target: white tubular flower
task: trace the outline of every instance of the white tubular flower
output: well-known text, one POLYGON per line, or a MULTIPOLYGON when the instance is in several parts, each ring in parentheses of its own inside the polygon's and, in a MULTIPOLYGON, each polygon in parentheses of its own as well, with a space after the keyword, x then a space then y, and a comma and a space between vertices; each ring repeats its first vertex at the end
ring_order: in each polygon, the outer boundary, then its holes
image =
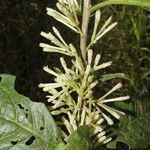
POLYGON ((50 91, 52 89, 58 88, 62 86, 60 83, 51 83, 47 84, 39 84, 39 87, 44 89, 42 90, 44 91, 47 92, 45 91, 50 91))
POLYGON ((60 133, 61 134, 63 139, 66 141, 67 141, 68 137, 68 135, 60 128, 58 128, 60 133))
POLYGON ((75 25, 72 21, 72 20, 67 17, 63 15, 57 11, 53 9, 49 8, 47 8, 47 13, 48 15, 53 17, 54 18, 58 21, 62 23, 70 28, 76 32, 78 32, 78 31, 75 27, 75 25))
POLYGON ((70 134, 74 131, 72 126, 71 125, 68 120, 63 117, 62 116, 62 120, 67 129, 70 134))
MULTIPOLYGON (((65 14, 65 11, 64 13, 65 9, 66 9, 71 12, 73 12, 72 8, 73 6, 75 10, 78 11, 80 10, 79 4, 77 0, 73 0, 71 1, 72 5, 72 7, 69 7, 70 3, 70 1, 68 0, 58 0, 62 8, 63 6, 64 10, 64 11, 60 11, 65 14)), ((71 13, 70 12, 70 14, 71 14, 71 13)), ((66 16, 67 16, 67 15, 66 14, 66 16)))
POLYGON ((96 141, 106 134, 106 132, 104 131, 100 132, 94 139, 94 141, 96 141))
POLYGON ((103 113, 101 113, 102 115, 105 119, 109 125, 113 125, 114 123, 112 119, 110 117, 103 113))
POLYGON ((96 109, 100 112, 103 117, 107 122, 109 125, 113 125, 114 123, 112 119, 100 110, 100 108, 96 107, 96 109))
POLYGON ((82 83, 82 84, 83 89, 86 85, 86 82, 90 72, 91 68, 91 66, 89 65, 87 65, 84 75, 82 83))
POLYGON ((109 95, 115 91, 121 88, 123 86, 121 85, 123 84, 119 83, 116 85, 108 92, 103 96, 98 99, 101 100, 102 100, 109 95))
POLYGON ((112 63, 112 61, 106 63, 104 63, 98 66, 94 67, 94 71, 96 71, 107 67, 111 65, 112 63))
POLYGON ((90 75, 87 80, 89 83, 92 83, 94 79, 94 75, 90 75))
POLYGON ((99 25, 101 14, 100 10, 98 10, 97 12, 96 10, 95 16, 95 20, 93 32, 91 39, 91 41, 94 41, 96 34, 98 25, 99 25))
POLYGON ((104 35, 112 29, 117 25, 117 22, 116 22, 112 24, 108 27, 101 33, 101 32, 98 33, 96 39, 95 38, 96 42, 98 40, 104 35))
MULTIPOLYGON (((52 88, 51 89, 50 88, 48 92, 52 95, 56 94, 58 91, 56 89, 52 88)), ((50 98, 52 96, 47 96, 45 97, 50 98)))
POLYGON ((107 138, 108 137, 104 136, 102 137, 98 140, 94 146, 96 148, 103 144, 105 144, 111 141, 113 139, 111 137, 107 138))
POLYGON ((54 100, 60 96, 62 93, 63 95, 64 90, 61 91, 54 95, 49 98, 48 102, 50 102, 54 100))
POLYGON ((81 126, 85 123, 85 119, 86 113, 85 108, 82 109, 81 117, 80 126, 81 126))
POLYGON ((103 141, 103 144, 105 144, 111 141, 112 139, 112 137, 111 137, 107 138, 107 139, 103 141))
POLYGON ((63 39, 60 33, 57 29, 58 28, 53 27, 52 28, 54 32, 63 44, 67 47, 68 47, 68 46, 64 40, 63 39))
POLYGON ((69 27, 69 28, 78 33, 80 33, 79 23, 77 15, 77 11, 79 10, 79 6, 77 1, 75 0, 71 1, 65 0, 67 1, 59 0, 56 5, 58 9, 60 12, 57 11, 53 9, 49 8, 47 8, 47 14, 54 18, 58 21, 69 27))
MULTIPOLYGON (((46 52, 51 52, 58 53, 70 56, 72 56, 72 54, 64 49, 58 47, 50 46, 47 48, 43 48, 43 51, 46 52)), ((41 44, 40 46, 42 47, 41 44)))
POLYGON ((105 23, 99 31, 99 35, 100 34, 105 31, 105 30, 110 23, 111 23, 112 17, 109 17, 106 21, 105 23))
MULTIPOLYGON (((107 138, 104 134, 104 136, 100 137, 97 142, 97 143, 101 143, 107 138)), ((97 145, 97 144, 96 143, 96 145, 97 145)))
POLYGON ((80 8, 79 4, 77 0, 73 0, 76 8, 78 10, 80 10, 80 8))
MULTIPOLYGON (((90 124, 91 120, 92 119, 88 116, 86 116, 85 124, 88 125, 90 124)), ((93 135, 93 132, 92 133, 93 135)))
POLYGON ((75 57, 77 55, 77 51, 75 47, 74 48, 73 44, 69 44, 69 47, 72 52, 74 55, 75 57))
POLYGON ((48 52, 54 52, 63 54, 67 55, 72 56, 72 52, 71 52, 69 47, 65 41, 63 39, 59 31, 54 27, 53 26, 53 30, 55 34, 57 37, 56 37, 51 33, 49 33, 41 32, 41 35, 51 41, 54 45, 44 44, 46 43, 40 43, 40 44, 39 46, 43 48, 43 51, 48 52))
POLYGON ((43 48, 43 51, 47 52, 51 52, 58 51, 59 52, 60 51, 64 51, 65 53, 66 49, 54 46, 48 44, 42 43, 41 42, 39 46, 43 48))
POLYGON ((96 126, 97 125, 103 124, 101 123, 105 120, 102 118, 101 118, 96 122, 96 126))
POLYGON ((97 135, 96 134, 103 131, 103 128, 99 126, 94 126, 94 127, 93 135, 97 135))
POLYGON ((84 68, 85 68, 82 61, 81 57, 79 56, 78 55, 76 48, 72 45, 74 44, 69 44, 70 51, 71 51, 73 56, 75 57, 75 60, 76 61, 72 60, 73 66, 79 70, 80 70, 81 74, 84 72, 84 68))
POLYGON ((56 101, 58 102, 50 108, 53 109, 53 110, 63 106, 66 104, 64 103, 56 101))
POLYGON ((77 126, 75 118, 70 112, 69 110, 68 113, 67 112, 70 122, 70 123, 72 126, 75 132, 76 129, 77 131, 77 126))
POLYGON ((63 2, 59 0, 60 1, 56 3, 56 5, 59 11, 63 14, 69 18, 72 18, 73 17, 69 10, 69 9, 65 2, 63 2))
POLYGON ((91 66, 93 54, 93 50, 89 49, 91 50, 88 50, 88 65, 90 65, 91 66))
POLYGON ((94 61, 94 68, 97 66, 100 60, 101 56, 100 54, 97 54, 94 61))
MULTIPOLYGON (((69 9, 71 13, 72 14, 73 14, 74 19, 77 25, 79 24, 78 17, 77 18, 76 5, 78 3, 75 4, 74 0, 70 1, 71 0, 67 0, 67 3, 69 7, 69 9)), ((76 2, 77 2, 77 1, 76 0, 76 2)))
POLYGON ((88 87, 84 93, 85 95, 87 93, 92 89, 98 84, 98 81, 95 81, 91 83, 88 87))
MULTIPOLYGON (((121 118, 120 117, 120 114, 118 113, 119 112, 114 109, 106 105, 99 103, 97 103, 97 104, 108 112, 117 119, 121 118)), ((125 114, 123 112, 120 113, 125 114)))
POLYGON ((69 70, 68 69, 65 61, 63 57, 61 57, 60 60, 62 66, 66 73, 69 74, 69 70))
POLYGON ((85 96, 84 97, 85 99, 89 98, 87 99, 92 98, 92 92, 93 94, 92 90, 89 90, 86 94, 84 93, 85 96))
POLYGON ((54 115, 58 115, 63 113, 67 114, 67 113, 70 109, 74 109, 72 108, 66 109, 62 108, 58 110, 55 110, 51 111, 51 114, 54 115))
POLYGON ((95 112, 95 116, 94 114, 93 118, 96 122, 98 118, 99 119, 100 116, 98 112, 97 111, 97 115, 95 112))
POLYGON ((52 42, 54 44, 57 46, 61 47, 62 48, 66 48, 53 34, 49 32, 50 33, 41 32, 41 35, 52 42))
POLYGON ((52 70, 47 67, 49 66, 46 66, 42 69, 48 73, 57 77, 59 75, 57 73, 52 70))
POLYGON ((101 101, 103 103, 113 102, 118 101, 124 101, 129 99, 131 97, 127 96, 123 96, 125 97, 119 97, 110 99, 106 99, 101 101))
POLYGON ((100 10, 96 11, 95 16, 95 20, 93 32, 91 39, 91 41, 89 45, 88 44, 88 48, 89 48, 94 44, 103 36, 117 25, 117 22, 113 23, 110 25, 109 25, 112 19, 112 17, 109 17, 107 21, 106 19, 106 21, 100 30, 97 32, 98 26, 100 21, 101 15, 100 11, 98 11, 100 10))

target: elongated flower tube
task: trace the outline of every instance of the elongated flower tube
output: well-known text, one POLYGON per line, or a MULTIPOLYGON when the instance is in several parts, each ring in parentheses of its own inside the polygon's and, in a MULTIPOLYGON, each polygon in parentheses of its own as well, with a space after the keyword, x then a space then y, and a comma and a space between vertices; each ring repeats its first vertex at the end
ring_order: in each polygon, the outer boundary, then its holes
POLYGON ((102 100, 102 103, 105 103, 119 101, 124 101, 129 99, 131 97, 127 96, 123 96, 125 97, 119 97, 110 99, 106 99, 102 100))
POLYGON ((95 19, 93 32, 91 37, 91 41, 87 48, 88 49, 93 45, 101 38, 108 32, 112 29, 117 25, 117 22, 115 22, 111 24, 110 25, 112 18, 113 17, 109 17, 104 24, 100 30, 99 28, 99 32, 98 30, 97 32, 98 28, 100 22, 101 14, 100 10, 97 10, 95 14, 95 19))
POLYGON ((49 33, 41 32, 41 35, 47 39, 51 41, 51 43, 55 44, 53 45, 46 44, 44 43, 40 43, 40 45, 39 46, 43 48, 43 51, 48 52, 52 52, 59 53, 71 56, 73 56, 76 54, 72 53, 72 52, 69 46, 68 44, 67 46, 67 44, 62 37, 60 33, 57 29, 58 28, 53 27, 53 30, 55 34, 54 36, 52 33, 49 33))
POLYGON ((95 16, 95 20, 93 32, 91 39, 91 41, 94 41, 97 33, 97 29, 100 21, 101 13, 99 9, 97 12, 96 10, 95 16))

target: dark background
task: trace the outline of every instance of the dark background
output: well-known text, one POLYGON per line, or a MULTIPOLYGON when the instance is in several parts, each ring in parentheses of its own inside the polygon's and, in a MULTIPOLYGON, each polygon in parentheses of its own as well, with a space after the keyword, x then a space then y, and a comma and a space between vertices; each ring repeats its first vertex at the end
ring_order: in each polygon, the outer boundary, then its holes
MULTIPOLYGON (((47 41, 39 35, 41 31, 51 31, 51 26, 56 26, 62 33, 66 41, 73 42, 77 45, 79 41, 74 33, 70 32, 70 30, 50 17, 46 15, 46 7, 50 7, 55 8, 55 2, 57 1, 52 0, 46 1, 48 0, 0 0, 0 73, 7 73, 15 75, 17 78, 15 87, 18 92, 31 98, 31 100, 36 101, 46 102, 45 94, 38 88, 38 84, 42 82, 48 82, 52 80, 52 77, 48 75, 42 69, 44 65, 54 66, 58 66, 59 62, 59 56, 56 54, 50 54, 42 52, 42 49, 38 46, 40 42, 47 41)), ((149 34, 150 30, 150 17, 149 12, 137 7, 115 6, 110 6, 102 10, 102 17, 101 24, 111 15, 113 16, 113 21, 117 21, 118 25, 101 40, 98 43, 94 48, 96 52, 102 53, 102 62, 113 60, 113 65, 106 72, 110 73, 121 72, 125 73, 133 81, 132 85, 129 81, 123 81, 126 89, 122 92, 127 92, 135 98, 143 87, 149 88, 150 75, 149 71, 150 63, 150 49, 149 51, 150 38, 149 34)), ((92 32, 92 23, 90 27, 92 32)))

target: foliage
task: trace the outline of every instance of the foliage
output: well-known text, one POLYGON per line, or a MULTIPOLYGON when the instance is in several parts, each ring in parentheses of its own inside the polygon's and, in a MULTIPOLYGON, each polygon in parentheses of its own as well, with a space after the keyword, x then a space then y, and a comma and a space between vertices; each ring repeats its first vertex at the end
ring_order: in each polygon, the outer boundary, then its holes
POLYGON ((106 6, 115 4, 116 5, 128 5, 139 6, 144 8, 148 8, 149 10, 150 6, 150 1, 148 0, 105 0, 95 5, 91 8, 91 12, 93 12, 103 7, 107 7, 106 6))
POLYGON ((132 84, 132 80, 123 73, 115 73, 113 74, 101 75, 103 76, 99 79, 103 82, 106 81, 117 78, 129 80, 132 84))
POLYGON ((149 129, 150 121, 150 107, 149 94, 147 90, 145 89, 143 89, 140 94, 139 97, 136 98, 136 100, 128 105, 128 112, 132 112, 132 116, 131 114, 121 119, 119 124, 117 128, 115 130, 114 128, 114 133, 116 133, 117 139, 107 145, 109 146, 107 147, 115 149, 118 142, 122 142, 128 145, 130 149, 145 149, 149 146, 150 142, 150 127, 149 129))
POLYGON ((6 75, 1 75, 2 81, 1 79, 0 86, 0 100, 1 98, 0 105, 0 124, 1 128, 0 133, 0 149, 25 149, 30 148, 35 149, 39 148, 40 149, 48 149, 49 146, 53 147, 54 143, 56 143, 58 139, 58 137, 56 125, 51 116, 49 112, 46 108, 44 104, 40 103, 31 102, 29 99, 23 96, 18 94, 14 89, 14 87, 15 77, 10 75, 4 74, 6 75))
POLYGON ((79 127, 73 134, 72 133, 68 139, 68 145, 67 145, 65 150, 93 150, 93 143, 90 141, 89 136, 89 131, 88 127, 84 125, 84 126, 79 127))
POLYGON ((46 150, 83 150, 83 146, 85 150, 90 150, 92 146, 88 138, 88 127, 84 126, 80 128, 71 135, 68 139, 68 143, 67 145, 62 142, 60 137, 58 133, 57 127, 54 121, 49 112, 44 104, 40 103, 32 102, 26 97, 17 93, 14 89, 15 76, 5 74, 0 75, 1 79, 0 86, 0 123, 0 150, 16 150, 33 149, 40 150, 44 148, 46 150))

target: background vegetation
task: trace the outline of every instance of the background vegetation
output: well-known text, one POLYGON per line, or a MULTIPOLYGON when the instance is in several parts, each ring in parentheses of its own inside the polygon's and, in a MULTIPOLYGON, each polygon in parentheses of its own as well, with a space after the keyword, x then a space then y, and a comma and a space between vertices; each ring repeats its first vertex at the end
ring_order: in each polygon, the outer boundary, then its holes
MULTIPOLYGON (((40 82, 49 82, 51 79, 42 69, 45 64, 49 64, 56 67, 59 60, 57 54, 53 54, 49 55, 43 52, 38 46, 43 39, 40 35, 40 31, 49 31, 51 26, 56 26, 60 30, 62 30, 66 40, 71 41, 76 39, 77 44, 78 40, 73 33, 64 26, 63 26, 46 15, 46 7, 55 8, 55 1, 39 0, 32 0, 28 1, 22 0, 1 0, 0 3, 0 73, 7 73, 15 75, 17 77, 16 84, 16 90, 23 95, 28 96, 31 100, 36 101, 46 102, 44 93, 37 87, 40 82)), ((137 7, 125 6, 111 6, 102 9, 102 22, 111 15, 113 16, 113 20, 118 22, 118 26, 116 27, 99 42, 95 49, 102 54, 102 61, 113 60, 113 64, 107 72, 108 73, 122 72, 126 74, 129 80, 123 80, 124 84, 124 91, 119 91, 123 93, 128 93, 132 97, 131 102, 137 102, 133 104, 137 114, 142 114, 145 110, 143 103, 145 99, 149 100, 150 82, 150 43, 150 12, 137 7), (138 103, 136 99, 140 99, 138 103)), ((111 84, 106 82, 101 88, 102 91, 107 89, 107 87, 111 84)), ((116 83, 116 80, 112 81, 116 83)))

